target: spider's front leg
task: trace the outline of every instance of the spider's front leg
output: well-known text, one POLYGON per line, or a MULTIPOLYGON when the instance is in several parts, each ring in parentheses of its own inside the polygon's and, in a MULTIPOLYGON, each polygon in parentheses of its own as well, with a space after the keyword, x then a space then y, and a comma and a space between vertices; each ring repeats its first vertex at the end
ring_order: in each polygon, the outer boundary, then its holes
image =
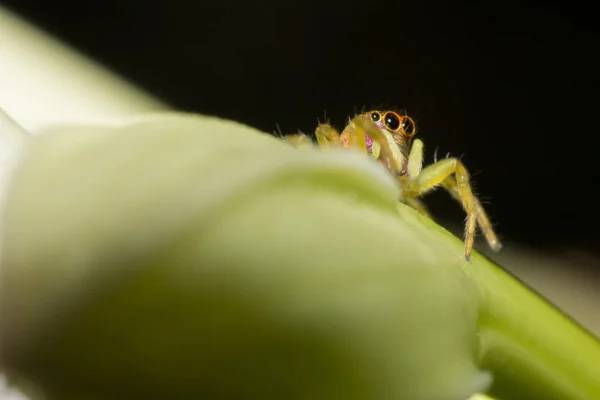
MULTIPOLYGON (((488 244, 492 250, 497 251, 501 250, 502 246, 484 209, 477 197, 473 195, 474 202, 474 206, 478 224, 488 244)), ((460 202, 460 191, 455 178, 451 176, 442 182, 442 186, 451 194, 453 198, 460 202)))
POLYGON ((456 182, 459 193, 459 199, 463 208, 467 214, 465 227, 464 250, 464 257, 469 261, 472 250, 476 226, 476 217, 474 196, 470 187, 469 181, 469 176, 467 171, 459 160, 455 158, 448 158, 433 164, 423 169, 417 177, 412 179, 407 175, 408 179, 404 180, 404 196, 409 199, 419 197, 439 185, 453 174, 457 176, 456 182))
POLYGON ((315 134, 317 141, 321 147, 343 147, 343 145, 339 132, 332 126, 328 124, 319 124, 315 130, 315 134))
POLYGON ((465 227, 465 243, 464 256, 468 261, 471 255, 474 239, 476 226, 478 222, 491 248, 497 251, 501 246, 495 234, 487 216, 477 197, 473 194, 469 180, 469 172, 458 158, 448 158, 437 162, 423 169, 421 167, 422 163, 423 147, 422 142, 417 139, 413 144, 408 163, 408 173, 400 178, 404 191, 405 198, 412 200, 423 195, 430 190, 440 185, 450 192, 452 196, 460 202, 467 215, 465 227))

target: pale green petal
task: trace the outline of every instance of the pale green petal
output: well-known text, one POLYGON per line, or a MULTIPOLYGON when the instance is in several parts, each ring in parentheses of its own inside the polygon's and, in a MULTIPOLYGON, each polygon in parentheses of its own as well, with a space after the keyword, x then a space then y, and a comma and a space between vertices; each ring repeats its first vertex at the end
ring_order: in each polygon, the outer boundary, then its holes
POLYGON ((460 400, 486 388, 491 376, 477 367, 477 324, 480 290, 462 257, 462 242, 440 231, 432 240, 431 226, 412 209, 397 206, 398 190, 384 169, 356 153, 293 149, 271 137, 236 123, 182 114, 165 114, 122 127, 70 127, 38 137, 15 179, 5 223, 1 301, 2 355, 9 370, 41 383, 59 398, 164 398, 395 399, 460 400))

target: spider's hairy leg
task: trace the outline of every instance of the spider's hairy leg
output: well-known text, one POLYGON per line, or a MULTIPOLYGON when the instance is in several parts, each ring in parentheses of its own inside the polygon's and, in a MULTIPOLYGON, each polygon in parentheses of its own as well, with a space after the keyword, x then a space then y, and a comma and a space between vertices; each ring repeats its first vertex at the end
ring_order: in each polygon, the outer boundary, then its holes
POLYGON ((456 158, 447 158, 424 168, 416 178, 404 180, 404 198, 419 197, 437 186, 441 184, 454 174, 456 178, 456 188, 460 202, 467 215, 465 226, 465 233, 464 244, 465 242, 464 255, 465 259, 469 260, 471 255, 473 245, 476 226, 476 216, 477 218, 476 205, 478 202, 472 192, 469 180, 469 173, 460 160, 456 158))
POLYGON ((306 135, 301 133, 297 133, 299 134, 283 135, 282 139, 286 142, 290 144, 294 147, 299 148, 308 146, 312 146, 312 141, 309 136, 306 135))
POLYGON ((418 139, 414 139, 413 143, 412 143, 408 159, 408 163, 407 172, 409 179, 413 180, 417 178, 420 174, 422 170, 423 166, 423 157, 424 149, 423 142, 418 139))
MULTIPOLYGON (((417 179, 422 169, 423 163, 423 144, 421 140, 415 139, 411 147, 408 159, 407 168, 407 177, 412 180, 417 179)), ((415 209, 422 214, 431 219, 432 217, 424 204, 417 197, 404 198, 405 203, 415 209)), ((400 184, 402 185, 404 180, 406 180, 406 176, 400 178, 400 184)))
POLYGON ((320 146, 323 147, 340 147, 342 144, 339 132, 332 126, 328 124, 319 124, 315 131, 315 135, 320 146))
MULTIPOLYGON (((499 251, 502 247, 502 245, 498 238, 486 213, 479 200, 474 195, 474 204, 477 222, 490 248, 495 251, 499 251)), ((460 202, 460 192, 457 183, 453 176, 448 178, 448 179, 442 182, 442 186, 458 201, 460 202)))
POLYGON ((367 153, 367 144, 365 135, 365 131, 360 127, 353 123, 351 120, 342 132, 340 136, 340 140, 343 148, 353 148, 366 155, 367 153))
MULTIPOLYGON (((488 244, 492 250, 499 251, 502 247, 500 242, 485 211, 477 197, 473 194, 473 200, 477 223, 485 237, 488 244)), ((422 170, 423 158, 423 144, 419 139, 415 139, 411 147, 408 163, 408 177, 412 180, 416 179, 422 170)), ((441 186, 450 193, 455 200, 462 204, 460 192, 456 179, 453 175, 449 175, 446 179, 441 182, 441 186)), ((417 206, 412 207, 419 210, 417 206)))

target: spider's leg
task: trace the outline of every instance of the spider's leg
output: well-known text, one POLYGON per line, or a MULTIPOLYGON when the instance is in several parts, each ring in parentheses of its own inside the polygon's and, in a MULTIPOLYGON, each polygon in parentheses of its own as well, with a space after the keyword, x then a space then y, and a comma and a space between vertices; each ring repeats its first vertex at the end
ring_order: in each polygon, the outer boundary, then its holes
MULTIPOLYGON (((502 246, 484 209, 477 197, 474 194, 474 205, 477 222, 490 248, 495 251, 499 251, 502 247, 502 246)), ((455 178, 451 176, 441 183, 442 185, 456 200, 460 202, 460 192, 455 178)))
POLYGON ((465 226, 465 233, 464 244, 465 242, 464 255, 465 259, 469 260, 471 255, 476 227, 477 207, 478 202, 475 196, 473 195, 469 181, 469 173, 460 160, 453 158, 448 158, 423 168, 416 177, 412 179, 404 180, 404 194, 405 198, 418 197, 441 184, 445 181, 453 174, 455 175, 456 189, 458 194, 458 198, 467 215, 465 226))
POLYGON ((406 174, 410 180, 414 180, 418 178, 423 168, 423 158, 424 148, 423 143, 420 139, 415 139, 412 144, 410 150, 408 157, 406 174))
POLYGON ((323 147, 338 147, 342 146, 339 132, 332 126, 328 124, 319 124, 315 131, 315 135, 320 146, 323 147))
POLYGON ((364 127, 358 126, 351 119, 348 124, 342 132, 340 136, 340 140, 344 148, 351 148, 355 149, 364 154, 368 154, 368 148, 366 135, 369 133, 365 131, 364 127))
MULTIPOLYGON (((419 139, 415 139, 412 145, 408 158, 406 174, 398 177, 399 183, 403 188, 406 184, 407 180, 416 180, 422 169, 423 159, 423 143, 419 139)), ((420 212, 422 214, 432 219, 430 214, 425 205, 416 197, 406 197, 403 202, 420 212)))

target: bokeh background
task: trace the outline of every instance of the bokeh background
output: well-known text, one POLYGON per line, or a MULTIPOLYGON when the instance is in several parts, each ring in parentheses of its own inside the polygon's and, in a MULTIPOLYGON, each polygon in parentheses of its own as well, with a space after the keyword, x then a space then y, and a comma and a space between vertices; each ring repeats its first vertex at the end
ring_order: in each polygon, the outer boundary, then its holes
MULTIPOLYGON (((433 162, 433 154, 460 156, 471 171, 476 188, 505 243, 505 250, 493 257, 596 332, 600 332, 600 164, 598 155, 599 57, 600 36, 593 4, 581 5, 576 2, 467 2, 371 0, 367 2, 313 1, 247 1, 175 0, 163 2, 105 0, 101 2, 18 0, 3 0, 3 5, 179 109, 235 119, 268 132, 311 132, 326 117, 341 128, 351 114, 371 107, 404 109, 416 119, 426 150, 426 162, 433 162)), ((458 233, 464 217, 460 207, 442 192, 434 192, 426 200, 437 219, 458 233)))

